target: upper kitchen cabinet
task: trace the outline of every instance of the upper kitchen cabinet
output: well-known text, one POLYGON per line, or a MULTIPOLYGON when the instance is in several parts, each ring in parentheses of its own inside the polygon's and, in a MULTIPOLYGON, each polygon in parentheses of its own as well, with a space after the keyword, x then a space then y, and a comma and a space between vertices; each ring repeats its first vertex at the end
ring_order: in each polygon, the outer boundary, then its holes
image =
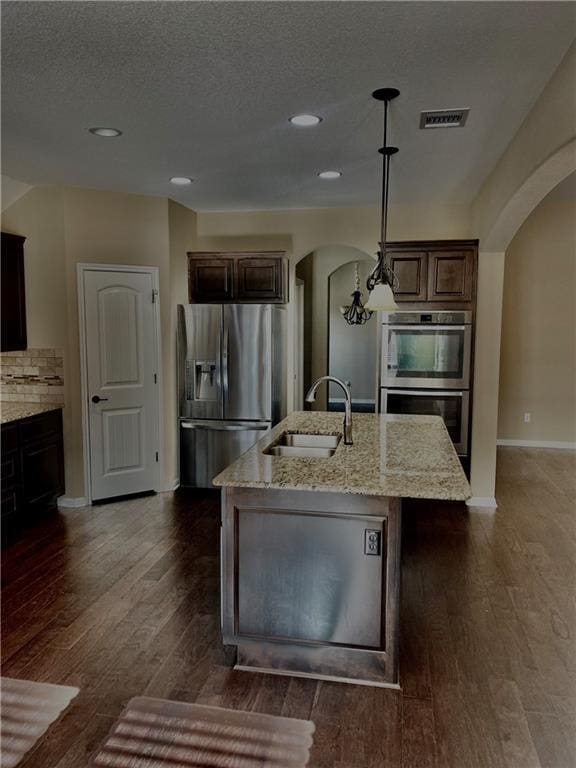
POLYGON ((394 293, 397 301, 425 301, 427 297, 427 289, 428 279, 427 266, 428 254, 424 251, 408 251, 404 252, 389 252, 390 263, 398 281, 398 286, 394 293))
POLYGON ((190 303, 232 301, 234 296, 234 259, 214 256, 200 256, 189 254, 189 299, 190 303))
POLYGON ((433 302, 439 305, 457 303, 469 305, 474 301, 477 263, 477 241, 455 241, 397 242, 388 244, 388 256, 398 282, 394 295, 398 303, 423 303, 433 302))
POLYGON ((288 260, 283 252, 244 252, 206 253, 189 253, 189 303, 285 303, 288 299, 288 260))
POLYGON ((26 314, 24 264, 24 245, 25 237, 1 232, 1 351, 25 350, 27 346, 26 314))
POLYGON ((428 301, 460 301, 467 302, 471 300, 472 296, 473 276, 475 259, 473 251, 467 250, 457 251, 433 252, 429 253, 428 272, 428 301))

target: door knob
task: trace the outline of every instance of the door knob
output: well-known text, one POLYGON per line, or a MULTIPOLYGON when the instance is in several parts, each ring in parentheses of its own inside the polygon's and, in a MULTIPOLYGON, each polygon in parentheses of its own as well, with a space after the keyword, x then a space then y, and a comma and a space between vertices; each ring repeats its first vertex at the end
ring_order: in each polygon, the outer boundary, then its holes
POLYGON ((108 401, 109 399, 110 398, 99 397, 98 395, 94 395, 91 399, 93 403, 97 404, 98 403, 102 401, 108 401))

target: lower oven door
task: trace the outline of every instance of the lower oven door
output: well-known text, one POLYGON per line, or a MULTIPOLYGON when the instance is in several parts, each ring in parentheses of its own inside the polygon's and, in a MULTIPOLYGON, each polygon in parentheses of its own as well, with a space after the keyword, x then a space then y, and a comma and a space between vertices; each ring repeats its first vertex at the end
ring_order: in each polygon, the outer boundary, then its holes
POLYGON ((382 413, 399 414, 434 415, 442 417, 458 454, 466 457, 468 450, 469 391, 402 390, 381 388, 381 409, 382 413))

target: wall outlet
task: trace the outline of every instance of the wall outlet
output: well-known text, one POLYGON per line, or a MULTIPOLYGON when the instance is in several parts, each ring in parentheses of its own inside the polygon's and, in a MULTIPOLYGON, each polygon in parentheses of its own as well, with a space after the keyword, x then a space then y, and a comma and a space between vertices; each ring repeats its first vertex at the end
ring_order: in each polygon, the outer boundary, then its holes
POLYGON ((531 413, 529 412, 525 412, 524 415, 524 423, 530 423, 531 419, 531 413))

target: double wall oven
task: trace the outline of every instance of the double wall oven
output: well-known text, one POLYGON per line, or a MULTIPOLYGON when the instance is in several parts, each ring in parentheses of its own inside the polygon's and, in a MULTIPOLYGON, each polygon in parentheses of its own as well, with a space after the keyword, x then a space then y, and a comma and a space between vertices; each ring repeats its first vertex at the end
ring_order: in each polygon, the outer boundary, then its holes
POLYGON ((459 455, 468 456, 469 398, 472 338, 472 313, 468 311, 400 311, 383 313, 382 322, 380 392, 380 412, 437 415, 443 418, 459 455))

